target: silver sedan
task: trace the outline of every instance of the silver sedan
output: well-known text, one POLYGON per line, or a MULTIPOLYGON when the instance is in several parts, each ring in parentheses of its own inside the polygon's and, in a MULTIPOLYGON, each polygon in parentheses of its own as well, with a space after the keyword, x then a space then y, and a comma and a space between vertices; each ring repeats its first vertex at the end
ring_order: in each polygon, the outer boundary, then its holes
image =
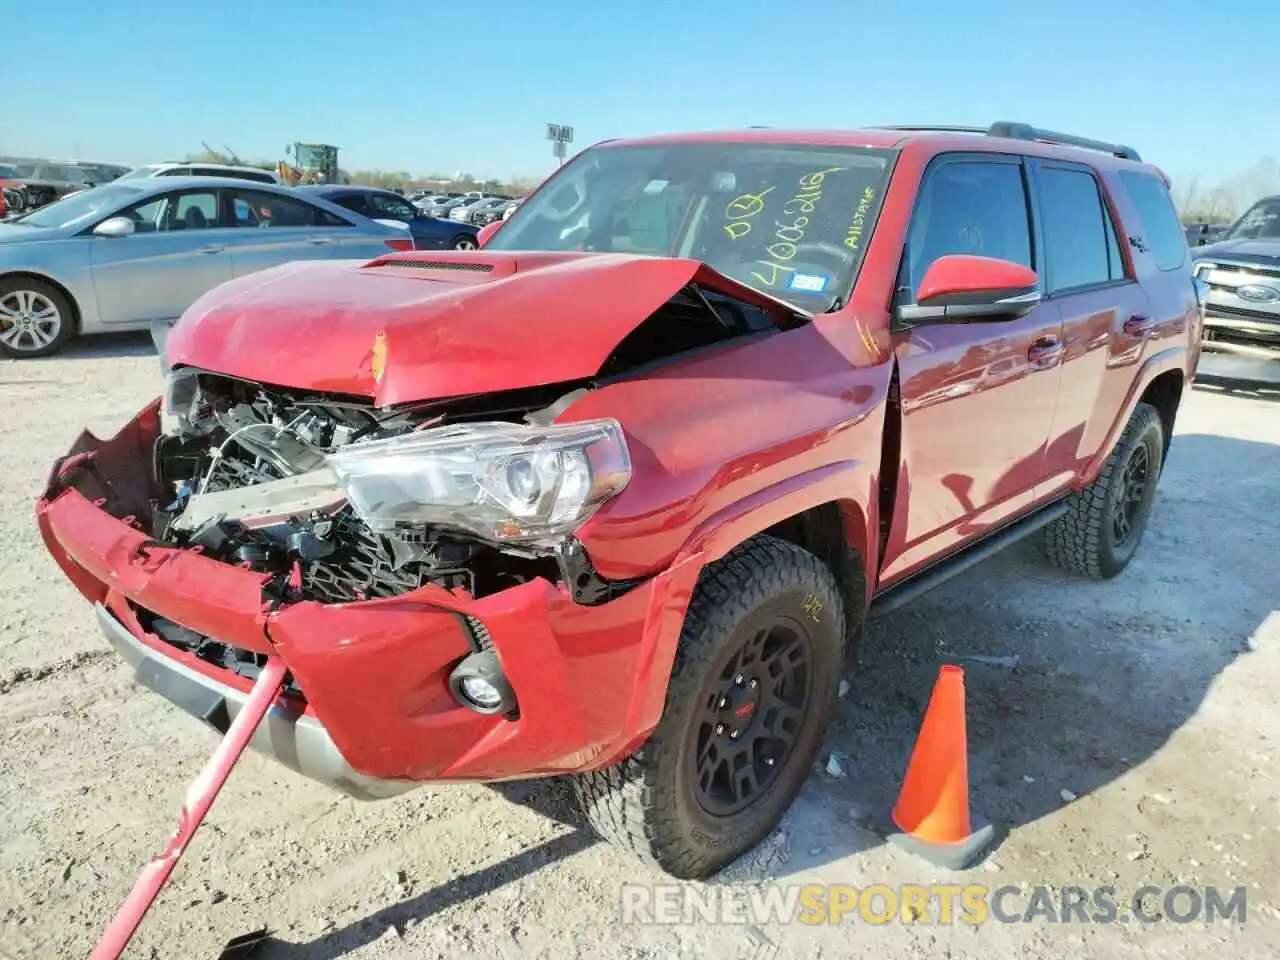
POLYGON ((74 335, 145 329, 173 322, 191 303, 213 287, 236 277, 295 260, 340 258, 369 259, 392 250, 412 250, 412 241, 403 224, 371 220, 319 198, 302 196, 286 187, 217 177, 165 177, 107 184, 67 197, 23 217, 0 223, 0 354, 23 359, 55 353, 74 335))

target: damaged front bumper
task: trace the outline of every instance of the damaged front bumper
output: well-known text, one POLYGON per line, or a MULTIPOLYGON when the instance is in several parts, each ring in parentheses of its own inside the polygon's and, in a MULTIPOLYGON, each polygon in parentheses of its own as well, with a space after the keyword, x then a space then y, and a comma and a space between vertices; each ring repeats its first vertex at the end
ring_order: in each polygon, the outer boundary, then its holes
MULTIPOLYGON (((136 681, 223 734, 242 711, 249 694, 172 659, 143 642, 102 603, 93 605, 99 625, 110 645, 134 671, 136 681)), ((356 772, 345 760, 322 725, 314 717, 277 702, 257 728, 248 746, 307 777, 329 785, 357 798, 369 800, 387 798, 412 788, 415 783, 369 777, 356 772)))
POLYGON ((478 599, 431 585, 396 597, 342 604, 281 603, 263 590, 270 577, 151 540, 133 517, 146 515, 147 501, 159 494, 146 467, 160 426, 157 402, 108 441, 84 434, 53 472, 36 512, 45 544, 65 574, 93 605, 110 644, 132 665, 139 682, 220 731, 226 729, 252 689, 251 672, 222 667, 170 642, 154 625, 160 618, 242 653, 246 662, 277 654, 293 678, 250 746, 304 775, 362 800, 389 796, 426 781, 490 781, 582 772, 610 765, 640 746, 661 715, 674 649, 700 564, 697 556, 686 557, 621 596, 597 606, 580 605, 561 585, 539 578, 478 599), (517 700, 518 712, 504 716, 481 714, 460 704, 448 688, 450 671, 471 653, 494 649, 517 700))

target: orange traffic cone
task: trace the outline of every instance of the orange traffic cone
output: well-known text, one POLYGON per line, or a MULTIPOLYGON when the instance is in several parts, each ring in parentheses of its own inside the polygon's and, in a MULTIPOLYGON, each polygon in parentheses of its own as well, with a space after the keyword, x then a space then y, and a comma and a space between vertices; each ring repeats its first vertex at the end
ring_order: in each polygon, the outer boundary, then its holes
POLYGON ((897 802, 892 811, 887 840, 935 864, 951 869, 964 869, 985 849, 994 837, 993 827, 970 812, 963 669, 955 665, 943 665, 935 684, 897 802))

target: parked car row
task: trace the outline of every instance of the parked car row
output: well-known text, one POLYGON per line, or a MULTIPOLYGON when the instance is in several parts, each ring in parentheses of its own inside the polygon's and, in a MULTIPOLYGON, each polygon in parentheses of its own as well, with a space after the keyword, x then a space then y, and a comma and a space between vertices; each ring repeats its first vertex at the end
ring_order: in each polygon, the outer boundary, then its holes
POLYGON ((315 196, 320 196, 344 208, 373 219, 387 219, 407 224, 416 249, 441 249, 473 250, 477 248, 476 237, 479 227, 471 223, 463 223, 432 216, 391 190, 350 185, 325 184, 305 186, 298 189, 315 196))
POLYGON ((233 278, 292 261, 341 258, 368 259, 393 251, 413 249, 416 243, 405 223, 365 217, 315 194, 273 184, 216 177, 157 176, 119 181, 68 195, 44 207, 0 225, 0 354, 21 359, 53 354, 75 335, 150 328, 160 344, 169 325, 202 294, 233 278))
POLYGON ((425 196, 413 201, 416 207, 428 215, 461 223, 473 224, 478 227, 503 219, 506 211, 513 208, 520 201, 511 197, 491 195, 478 192, 458 196, 442 195, 425 196))
POLYGON ((88 189, 94 186, 110 182, 128 172, 128 168, 120 165, 86 160, 61 160, 0 156, 0 179, 21 183, 22 195, 11 199, 21 200, 24 209, 35 209, 66 195, 88 189))

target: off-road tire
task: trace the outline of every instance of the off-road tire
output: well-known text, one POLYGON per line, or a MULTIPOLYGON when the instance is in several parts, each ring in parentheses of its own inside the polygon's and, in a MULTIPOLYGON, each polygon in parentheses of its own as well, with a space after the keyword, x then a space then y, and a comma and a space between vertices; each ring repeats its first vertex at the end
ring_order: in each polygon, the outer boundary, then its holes
POLYGON ((833 575, 816 556, 785 541, 761 535, 741 545, 703 571, 685 619, 666 695, 664 713, 652 734, 636 753, 613 767, 573 778, 574 791, 587 819, 601 836, 671 875, 685 880, 706 878, 759 843, 780 820, 808 776, 826 730, 839 683, 846 640, 843 604, 833 575), (695 750, 696 730, 705 721, 704 700, 714 692, 723 664, 768 623, 782 623, 785 631, 806 630, 812 664, 806 706, 796 724, 799 732, 772 777, 745 809, 726 816, 711 816, 697 796, 690 752, 695 750))
POLYGON ((76 317, 73 305, 62 291, 52 284, 37 278, 23 275, 15 277, 0 277, 0 302, 14 294, 28 292, 43 299, 57 311, 59 324, 57 332, 50 342, 40 347, 31 347, 31 337, 22 337, 25 346, 16 348, 0 341, 0 356, 18 359, 30 359, 48 356, 58 352, 76 333, 76 317))
POLYGON ((1149 404, 1139 403, 1098 477, 1086 488, 1070 495, 1067 514, 1045 528, 1045 546, 1049 561, 1062 569, 1094 579, 1108 579, 1116 576, 1127 566, 1137 549, 1148 520, 1163 462, 1164 430, 1158 411, 1149 404), (1130 534, 1120 543, 1116 542, 1112 520, 1116 499, 1124 495, 1126 470, 1135 456, 1147 456, 1145 495, 1130 534))

